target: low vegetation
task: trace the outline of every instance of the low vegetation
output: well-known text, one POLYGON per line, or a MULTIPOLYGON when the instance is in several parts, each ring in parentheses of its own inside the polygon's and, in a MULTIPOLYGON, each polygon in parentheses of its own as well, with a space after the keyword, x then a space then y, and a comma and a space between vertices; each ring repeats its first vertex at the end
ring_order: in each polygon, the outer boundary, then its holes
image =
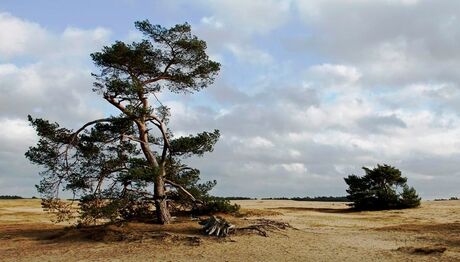
POLYGON ((13 195, 0 195, 0 199, 23 199, 21 196, 13 195))
POLYGON ((361 210, 378 210, 393 209, 412 208, 420 205, 420 198, 413 187, 409 187, 406 183, 408 178, 403 177, 400 170, 394 167, 387 165, 377 165, 377 167, 373 169, 363 167, 365 174, 362 178, 355 175, 348 176, 345 180, 349 187, 347 190, 348 195, 347 198, 352 202, 351 206, 356 209, 361 210))

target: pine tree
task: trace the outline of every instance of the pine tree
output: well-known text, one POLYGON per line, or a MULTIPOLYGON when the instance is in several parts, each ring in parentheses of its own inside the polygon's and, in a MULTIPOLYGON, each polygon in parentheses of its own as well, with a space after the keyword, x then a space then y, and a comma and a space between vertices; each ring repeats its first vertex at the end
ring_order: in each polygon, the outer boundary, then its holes
POLYGON ((220 68, 219 63, 210 60, 206 53, 206 43, 191 34, 191 27, 187 24, 180 24, 168 29, 144 20, 135 23, 136 28, 142 32, 145 37, 142 41, 129 44, 119 41, 91 55, 94 62, 100 69, 99 74, 93 74, 96 79, 93 90, 112 106, 119 111, 119 115, 90 121, 77 130, 70 130, 43 119, 35 119, 29 116, 30 123, 36 129, 39 139, 37 145, 30 148, 26 155, 29 160, 44 167, 38 190, 48 201, 48 207, 53 206, 60 190, 72 191, 81 201, 82 219, 89 221, 99 219, 125 219, 144 215, 149 216, 150 205, 154 204, 157 220, 161 223, 170 223, 171 219, 166 189, 170 188, 182 197, 189 197, 193 202, 197 201, 194 193, 207 191, 214 186, 214 182, 198 185, 198 170, 182 168, 179 159, 193 155, 200 156, 212 150, 219 137, 219 131, 205 132, 192 136, 175 138, 167 126, 171 111, 158 100, 158 94, 167 91, 178 93, 191 93, 196 92, 212 84, 220 68))
POLYGON ((355 175, 351 175, 344 179, 349 187, 346 191, 349 195, 346 197, 352 202, 352 206, 357 209, 364 210, 371 210, 392 209, 416 207, 420 204, 420 199, 413 187, 409 188, 406 183, 408 178, 403 177, 400 170, 394 167, 387 165, 377 165, 377 167, 373 169, 363 167, 365 174, 362 178, 355 175), (398 188, 403 188, 402 192, 398 194, 398 188))

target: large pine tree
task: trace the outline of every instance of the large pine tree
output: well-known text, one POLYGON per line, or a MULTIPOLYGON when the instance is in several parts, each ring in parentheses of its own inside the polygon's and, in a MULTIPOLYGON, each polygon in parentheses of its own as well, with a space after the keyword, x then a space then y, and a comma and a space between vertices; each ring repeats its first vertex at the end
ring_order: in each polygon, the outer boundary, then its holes
MULTIPOLYGON (((92 121, 75 130, 66 129, 46 120, 29 118, 40 139, 36 146, 30 148, 26 155, 29 160, 44 167, 38 191, 50 200, 56 198, 60 189, 69 190, 82 199, 81 207, 84 215, 93 219, 101 218, 128 217, 147 210, 148 199, 153 199, 157 219, 161 223, 170 223, 171 217, 167 202, 166 186, 173 187, 183 196, 196 200, 192 193, 180 182, 197 183, 196 172, 192 180, 186 180, 187 175, 183 165, 181 170, 176 169, 181 157, 193 155, 201 155, 212 150, 219 137, 219 131, 204 132, 194 136, 174 138, 172 132, 167 128, 170 110, 159 101, 157 94, 168 90, 175 93, 190 93, 198 91, 212 84, 220 68, 219 63, 210 60, 206 52, 206 43, 191 34, 191 27, 187 24, 180 24, 168 29, 151 23, 147 20, 134 23, 136 27, 144 34, 145 40, 128 44, 118 41, 91 55, 94 62, 101 70, 95 75, 94 91, 119 111, 118 115, 92 121)), ((208 190, 212 183, 201 189, 208 190)))

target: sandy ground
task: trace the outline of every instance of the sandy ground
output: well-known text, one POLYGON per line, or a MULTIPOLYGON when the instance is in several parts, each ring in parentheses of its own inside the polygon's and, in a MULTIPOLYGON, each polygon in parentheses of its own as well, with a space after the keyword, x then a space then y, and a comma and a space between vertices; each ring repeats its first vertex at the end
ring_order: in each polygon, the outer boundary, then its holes
POLYGON ((123 230, 130 232, 141 232, 145 237, 130 240, 114 241, 114 238, 84 238, 62 225, 56 225, 49 222, 49 216, 40 209, 40 200, 0 200, 0 261, 460 261, 460 201, 425 201, 419 209, 370 212, 349 212, 345 204, 340 203, 283 201, 263 201, 253 200, 236 202, 241 205, 246 218, 228 217, 230 221, 238 225, 250 224, 253 220, 261 217, 290 223, 295 228, 269 232, 269 238, 254 234, 240 234, 225 238, 206 237, 200 235, 200 227, 196 222, 189 219, 181 219, 174 224, 166 226, 138 224, 126 224, 123 230))

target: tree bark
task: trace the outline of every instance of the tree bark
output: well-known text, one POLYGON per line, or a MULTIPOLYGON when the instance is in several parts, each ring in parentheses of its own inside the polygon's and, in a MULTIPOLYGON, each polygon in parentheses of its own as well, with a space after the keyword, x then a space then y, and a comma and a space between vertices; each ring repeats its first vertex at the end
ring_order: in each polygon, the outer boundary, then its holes
POLYGON ((165 175, 165 170, 164 165, 161 165, 159 175, 155 178, 154 189, 154 195, 156 211, 157 217, 160 223, 163 224, 167 224, 171 223, 171 216, 167 205, 165 189, 165 183, 164 179, 165 175))
POLYGON ((167 224, 171 223, 171 216, 167 205, 165 189, 165 183, 164 179, 165 175, 164 161, 159 164, 151 150, 149 144, 147 130, 145 123, 139 121, 137 124, 139 131, 139 140, 142 141, 141 148, 147 160, 152 167, 159 168, 160 170, 159 174, 155 177, 154 182, 154 199, 156 211, 157 218, 160 224, 167 224))

